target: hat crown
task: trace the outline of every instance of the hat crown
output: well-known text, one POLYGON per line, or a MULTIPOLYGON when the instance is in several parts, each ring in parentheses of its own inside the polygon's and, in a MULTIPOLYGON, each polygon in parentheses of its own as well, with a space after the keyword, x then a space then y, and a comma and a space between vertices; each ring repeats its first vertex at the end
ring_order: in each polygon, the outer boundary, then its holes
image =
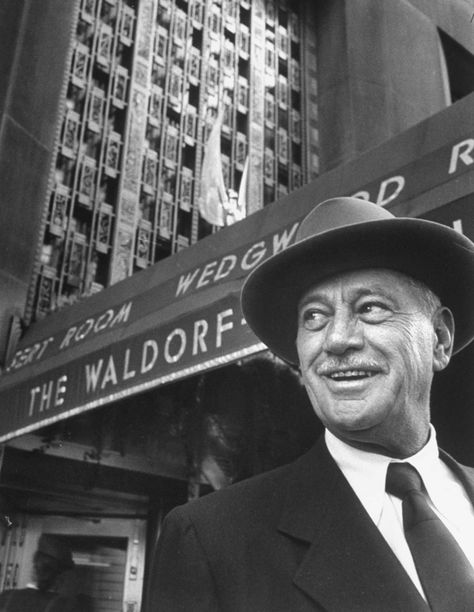
POLYGON ((304 218, 300 225, 296 238, 296 242, 332 230, 355 224, 390 219, 394 217, 391 213, 379 205, 373 203, 359 198, 351 197, 339 197, 327 200, 318 205, 304 218))

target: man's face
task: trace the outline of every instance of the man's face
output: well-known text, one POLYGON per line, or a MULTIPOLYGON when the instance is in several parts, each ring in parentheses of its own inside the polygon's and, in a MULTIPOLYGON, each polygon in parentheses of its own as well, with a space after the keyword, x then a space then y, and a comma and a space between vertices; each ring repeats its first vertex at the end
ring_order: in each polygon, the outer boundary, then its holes
POLYGON ((423 305, 419 291, 406 276, 390 270, 360 270, 339 275, 317 284, 304 294, 298 306, 297 348, 303 380, 316 413, 327 428, 338 437, 355 446, 395 456, 408 456, 421 448, 427 440, 430 416, 429 405, 430 388, 434 371, 445 368, 449 360, 450 348, 440 347, 440 335, 447 346, 452 340, 452 328, 447 331, 443 314, 430 315, 423 305))

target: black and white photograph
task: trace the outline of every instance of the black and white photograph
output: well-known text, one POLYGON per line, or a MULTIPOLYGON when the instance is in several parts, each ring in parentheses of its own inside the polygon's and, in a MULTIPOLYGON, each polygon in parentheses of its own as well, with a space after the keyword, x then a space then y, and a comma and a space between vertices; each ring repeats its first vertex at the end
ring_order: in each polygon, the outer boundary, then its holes
POLYGON ((474 0, 0 0, 0 612, 474 612, 474 0))

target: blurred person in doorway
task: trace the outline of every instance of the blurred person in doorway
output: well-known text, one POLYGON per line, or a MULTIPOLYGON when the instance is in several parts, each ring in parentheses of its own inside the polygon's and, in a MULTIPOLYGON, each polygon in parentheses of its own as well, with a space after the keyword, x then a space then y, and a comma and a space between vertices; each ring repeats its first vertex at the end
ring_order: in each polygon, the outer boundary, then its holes
POLYGON ((66 572, 74 568, 74 564, 70 549, 58 538, 49 534, 42 534, 39 539, 37 548, 33 557, 33 581, 24 588, 7 590, 0 594, 0 612, 79 612, 75 600, 60 594, 57 590, 58 579, 66 572))

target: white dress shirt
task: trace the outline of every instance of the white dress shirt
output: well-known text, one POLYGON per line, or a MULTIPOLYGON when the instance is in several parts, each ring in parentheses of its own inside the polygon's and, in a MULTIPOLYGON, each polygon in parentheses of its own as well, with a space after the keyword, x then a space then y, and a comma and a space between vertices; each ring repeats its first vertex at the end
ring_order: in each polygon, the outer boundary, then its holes
MULTIPOLYGON (((386 456, 357 449, 345 443, 326 430, 325 439, 329 451, 366 510, 423 597, 425 597, 410 550, 404 536, 402 517, 402 505, 401 500, 385 492, 385 483, 387 470, 389 463, 399 461, 386 456)), ((470 562, 474 566, 474 508, 459 480, 439 457, 435 430, 431 425, 431 433, 428 443, 416 454, 404 460, 414 466, 418 471, 429 495, 432 507, 457 540, 470 562)))

